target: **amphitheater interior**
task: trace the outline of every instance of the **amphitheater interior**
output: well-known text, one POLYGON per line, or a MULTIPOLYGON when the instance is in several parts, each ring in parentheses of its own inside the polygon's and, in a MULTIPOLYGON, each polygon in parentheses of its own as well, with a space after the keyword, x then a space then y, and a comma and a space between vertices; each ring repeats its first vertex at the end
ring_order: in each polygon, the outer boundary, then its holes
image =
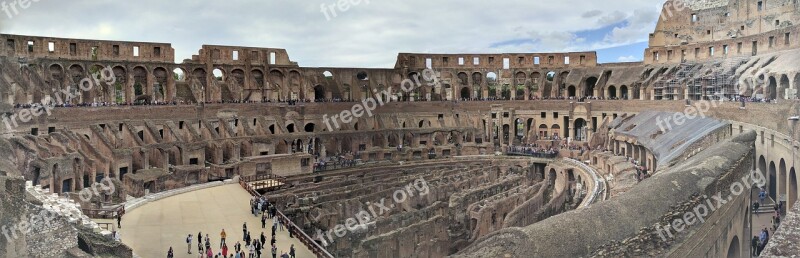
MULTIPOLYGON (((800 111, 800 24, 800 3, 786 0, 695 0, 684 3, 668 0, 641 62, 598 64, 596 52, 472 54, 399 53, 394 67, 384 69, 303 67, 290 59, 286 49, 206 45, 190 58, 175 64, 175 52, 170 43, 111 41, 0 34, 0 110, 2 114, 0 158, 0 225, 16 225, 24 218, 49 208, 34 192, 42 191, 78 202, 87 217, 113 214, 140 198, 215 181, 234 180, 274 202, 309 248, 320 257, 573 257, 601 256, 743 257, 752 252, 750 239, 760 230, 751 221, 780 203, 786 214, 761 255, 769 257, 800 256, 800 221, 795 164, 798 146, 796 125, 800 111), (87 199, 78 193, 108 178, 117 191, 87 199), (685 218, 700 205, 712 206, 700 222, 685 218), (760 210, 751 210, 761 186, 769 195, 760 210)), ((0 240, 0 257, 135 257, 136 250, 101 235, 97 230, 66 215, 45 223, 31 224, 32 233, 0 240)))

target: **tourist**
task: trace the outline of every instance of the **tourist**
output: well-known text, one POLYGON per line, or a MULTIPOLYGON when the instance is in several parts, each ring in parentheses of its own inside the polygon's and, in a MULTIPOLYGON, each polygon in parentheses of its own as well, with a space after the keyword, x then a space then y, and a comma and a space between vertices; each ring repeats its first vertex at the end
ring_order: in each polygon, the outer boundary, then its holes
POLYGON ((121 224, 122 214, 118 214, 116 217, 117 222, 118 226, 118 228, 122 229, 121 228, 121 224))
POLYGON ((228 249, 227 245, 223 243, 221 253, 223 257, 227 257, 228 249))
POLYGON ((192 234, 189 234, 186 240, 188 248, 187 247, 188 251, 188 254, 191 254, 191 248, 192 238, 192 234))
POLYGON ((261 249, 263 249, 262 243, 260 241, 256 240, 255 241, 254 248, 256 253, 256 257, 259 258, 261 257, 261 249))
POLYGON ((200 255, 202 257, 204 249, 203 250, 202 240, 201 240, 202 238, 199 234, 198 236, 198 252, 200 255))
POLYGON ((290 248, 289 255, 292 258, 296 258, 295 253, 296 251, 293 243, 290 248))
POLYGON ((167 254, 167 258, 173 258, 174 256, 173 249, 174 248, 170 247, 167 254))
POLYGON ((264 223, 266 223, 267 215, 265 212, 263 215, 262 213, 261 221, 262 225, 262 229, 264 229, 266 224, 264 223))
POLYGON ((266 238, 263 231, 262 232, 260 236, 260 241, 262 244, 261 248, 259 249, 263 249, 263 243, 266 243, 266 238))
POLYGON ((223 228, 220 234, 221 239, 220 246, 222 246, 226 244, 226 235, 227 235, 224 229, 223 228))
POLYGON ((248 248, 249 254, 248 258, 254 258, 255 256, 255 249, 253 245, 252 244, 248 244, 248 248))
POLYGON ((759 239, 757 236, 753 236, 752 240, 751 241, 751 254, 752 256, 756 256, 758 255, 759 239))
POLYGON ((273 258, 276 258, 277 254, 277 247, 273 244, 271 249, 272 255, 273 258))
POLYGON ((251 237, 249 231, 246 235, 245 240, 246 245, 249 245, 247 246, 251 245, 251 237))
POLYGON ((282 258, 288 258, 290 257, 286 252, 282 252, 281 257, 282 258))
POLYGON ((210 247, 206 250, 206 254, 207 258, 212 258, 213 256, 213 252, 210 247))
POLYGON ((243 241, 246 240, 247 232, 247 230, 246 221, 243 225, 243 241))
POLYGON ((212 249, 211 248, 211 240, 208 236, 208 234, 206 234, 206 250, 212 249))

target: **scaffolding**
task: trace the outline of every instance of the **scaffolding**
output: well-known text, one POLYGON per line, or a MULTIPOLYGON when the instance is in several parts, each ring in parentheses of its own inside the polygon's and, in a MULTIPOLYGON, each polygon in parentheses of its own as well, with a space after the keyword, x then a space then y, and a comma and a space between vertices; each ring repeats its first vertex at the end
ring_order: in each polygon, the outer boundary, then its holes
POLYGON ((693 63, 682 63, 675 72, 663 75, 659 80, 654 83, 653 92, 655 100, 679 100, 685 97, 691 100, 717 100, 721 98, 730 98, 738 96, 738 83, 735 76, 736 70, 747 62, 747 58, 729 58, 721 62, 708 66, 700 65, 693 63))

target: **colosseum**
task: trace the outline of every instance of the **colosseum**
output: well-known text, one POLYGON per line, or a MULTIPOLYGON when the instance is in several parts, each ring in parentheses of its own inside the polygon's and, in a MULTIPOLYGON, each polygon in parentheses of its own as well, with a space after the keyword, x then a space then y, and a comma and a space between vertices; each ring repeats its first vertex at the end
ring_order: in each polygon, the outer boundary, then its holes
POLYGON ((795 162, 800 146, 796 125, 800 119, 800 24, 800 2, 784 0, 666 0, 641 62, 598 63, 597 52, 470 54, 399 53, 393 68, 304 67, 291 59, 286 49, 204 44, 195 55, 177 64, 171 43, 131 42, 0 34, 0 179, 4 187, 0 196, 0 257, 162 257, 174 248, 175 257, 191 257, 184 251, 218 254, 227 231, 226 252, 232 254, 237 241, 247 253, 251 242, 268 256, 271 245, 298 257, 456 257, 797 257, 800 253, 800 219, 795 162), (272 227, 272 244, 263 241, 272 227))

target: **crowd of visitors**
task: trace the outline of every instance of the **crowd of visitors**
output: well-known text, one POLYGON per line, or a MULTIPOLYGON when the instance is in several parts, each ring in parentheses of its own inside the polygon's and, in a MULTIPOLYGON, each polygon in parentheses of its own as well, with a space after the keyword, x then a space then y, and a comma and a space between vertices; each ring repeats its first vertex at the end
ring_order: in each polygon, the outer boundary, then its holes
POLYGON ((527 144, 520 146, 508 146, 508 152, 519 154, 534 156, 547 156, 554 155, 558 154, 558 149, 551 147, 549 148, 541 146, 537 144, 527 144))
MULTIPOLYGON (((361 100, 346 98, 333 98, 305 99, 272 99, 264 98, 260 100, 234 100, 206 101, 205 104, 237 104, 260 103, 284 103, 290 105, 296 105, 300 103, 350 103, 361 102, 361 100)), ((76 101, 67 101, 66 102, 52 105, 57 108, 74 107, 104 107, 127 106, 145 106, 188 105, 196 105, 195 103, 182 101, 158 101, 140 100, 132 102, 121 103, 109 102, 95 102, 71 103, 76 101)), ((501 101, 524 100, 523 96, 517 96, 514 100, 506 95, 501 97, 481 97, 459 98, 451 100, 440 98, 414 98, 414 101, 430 102, 431 101, 448 101, 452 102, 467 101, 501 101)), ((541 97, 531 94, 527 99, 531 101, 568 100, 582 102, 589 100, 618 100, 627 98, 610 97, 588 96, 579 97, 575 96, 566 97, 562 96, 549 97, 551 96, 541 97)), ((725 98, 729 101, 759 103, 777 103, 776 99, 736 96, 725 98)), ((33 104, 15 104, 14 108, 31 108, 33 104)), ((404 96, 393 101, 407 102, 413 99, 408 96, 404 96)))
MULTIPOLYGON (((251 197, 249 206, 251 214, 261 218, 261 230, 267 229, 267 221, 272 220, 271 227, 271 240, 267 245, 267 237, 263 230, 259 235, 255 235, 258 230, 253 228, 248 229, 246 222, 242 224, 242 240, 232 244, 232 249, 228 247, 229 242, 228 234, 223 228, 219 234, 219 245, 212 247, 212 240, 208 233, 204 235, 201 231, 196 234, 198 255, 202 258, 262 258, 262 253, 266 252, 274 258, 277 258, 279 251, 277 247, 276 232, 285 230, 283 221, 277 215, 277 208, 264 197, 251 197), (216 252, 213 249, 218 248, 216 252)), ((280 258, 296 258, 296 249, 292 243, 288 251, 280 251, 280 258)), ((187 247, 187 253, 192 255, 192 248, 194 235, 188 234, 185 240, 187 247)), ((168 258, 174 257, 174 251, 171 246, 166 254, 168 258)), ((291 229, 288 236, 293 237, 291 229)))

